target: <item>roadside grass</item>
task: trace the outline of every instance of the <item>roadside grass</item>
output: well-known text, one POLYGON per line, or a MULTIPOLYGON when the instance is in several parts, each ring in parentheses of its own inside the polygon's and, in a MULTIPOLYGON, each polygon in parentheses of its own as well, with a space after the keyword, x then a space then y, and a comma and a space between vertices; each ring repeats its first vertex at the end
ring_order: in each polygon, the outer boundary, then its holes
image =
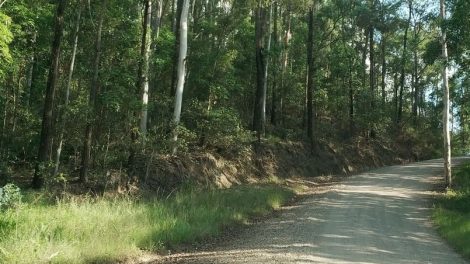
POLYGON ((183 190, 167 198, 148 201, 121 198, 117 199, 73 198, 57 202, 53 205, 40 202, 26 204, 20 208, 8 210, 0 214, 0 263, 112 263, 139 256, 143 250, 152 251, 173 247, 184 243, 188 243, 219 234, 226 227, 248 222, 250 217, 266 215, 278 208, 294 196, 293 191, 282 187, 271 185, 255 186, 251 185, 222 190, 183 190))
POLYGON ((439 198, 433 215, 435 223, 438 225, 438 229, 442 236, 447 239, 452 246, 468 259, 470 259, 470 163, 458 168, 454 174, 454 190, 448 190, 446 194, 439 198))

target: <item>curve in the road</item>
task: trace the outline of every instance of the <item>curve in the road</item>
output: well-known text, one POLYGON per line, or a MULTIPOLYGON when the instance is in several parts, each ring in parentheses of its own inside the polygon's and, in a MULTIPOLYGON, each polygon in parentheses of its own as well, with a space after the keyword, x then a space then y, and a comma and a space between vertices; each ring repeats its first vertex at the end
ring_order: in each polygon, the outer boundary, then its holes
POLYGON ((434 184, 442 177, 442 161, 434 160, 402 166, 394 166, 383 168, 351 177, 346 180, 329 192, 321 196, 314 196, 305 200, 298 205, 286 208, 280 216, 255 225, 232 240, 224 242, 209 250, 171 256, 166 259, 166 263, 332 263, 440 263, 444 264, 467 263, 440 238, 430 222, 430 200, 434 184))

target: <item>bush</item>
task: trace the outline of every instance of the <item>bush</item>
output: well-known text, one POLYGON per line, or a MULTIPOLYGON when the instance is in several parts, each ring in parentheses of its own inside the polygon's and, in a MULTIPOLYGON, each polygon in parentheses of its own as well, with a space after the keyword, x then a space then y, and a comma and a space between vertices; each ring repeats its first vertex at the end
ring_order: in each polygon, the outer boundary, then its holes
POLYGON ((21 193, 20 188, 13 184, 8 184, 1 188, 0 189, 0 210, 3 211, 11 208, 15 208, 19 206, 21 204, 21 200, 22 196, 21 193))
POLYGON ((226 149, 240 146, 240 142, 248 142, 252 136, 250 132, 244 129, 240 116, 234 109, 226 107, 215 107, 209 111, 207 110, 207 106, 200 103, 194 102, 191 106, 184 121, 188 128, 190 128, 197 132, 199 137, 199 145, 206 147, 214 147, 224 149, 226 149))

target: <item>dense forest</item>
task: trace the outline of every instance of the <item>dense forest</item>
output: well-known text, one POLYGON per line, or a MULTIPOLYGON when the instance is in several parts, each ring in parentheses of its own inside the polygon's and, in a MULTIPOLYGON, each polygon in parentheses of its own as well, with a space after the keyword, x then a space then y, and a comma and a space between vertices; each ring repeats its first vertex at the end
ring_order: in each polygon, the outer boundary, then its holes
POLYGON ((449 70, 450 106, 453 150, 456 154, 469 152, 470 92, 469 50, 470 40, 470 3, 466 0, 435 1, 403 0, 256 0, 73 0, 1 0, 0 5, 0 102, 1 117, 0 152, 0 174, 3 183, 20 174, 23 181, 37 188, 64 179, 86 182, 105 177, 110 169, 125 171, 130 176, 141 173, 136 165, 159 157, 207 151, 220 152, 275 139, 307 142, 314 153, 319 142, 350 142, 359 138, 388 140, 416 146, 428 157, 442 156, 443 150, 443 115, 446 99, 446 83, 443 79, 443 68, 449 70))

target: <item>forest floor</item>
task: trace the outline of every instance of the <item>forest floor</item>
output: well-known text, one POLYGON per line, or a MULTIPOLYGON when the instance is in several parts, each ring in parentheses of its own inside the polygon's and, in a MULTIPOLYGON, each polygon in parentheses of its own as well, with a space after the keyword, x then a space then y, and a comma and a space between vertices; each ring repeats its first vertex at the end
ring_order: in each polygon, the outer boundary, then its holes
MULTIPOLYGON (((151 263, 329 263, 466 263, 466 261, 447 245, 439 236, 430 219, 432 211, 432 199, 441 182, 442 172, 441 160, 433 160, 406 165, 386 167, 347 178, 327 191, 317 195, 312 195, 293 206, 285 207, 280 214, 245 229, 201 248, 184 253, 174 254, 151 263)), ((462 159, 456 159, 454 163, 459 163, 462 159)))

